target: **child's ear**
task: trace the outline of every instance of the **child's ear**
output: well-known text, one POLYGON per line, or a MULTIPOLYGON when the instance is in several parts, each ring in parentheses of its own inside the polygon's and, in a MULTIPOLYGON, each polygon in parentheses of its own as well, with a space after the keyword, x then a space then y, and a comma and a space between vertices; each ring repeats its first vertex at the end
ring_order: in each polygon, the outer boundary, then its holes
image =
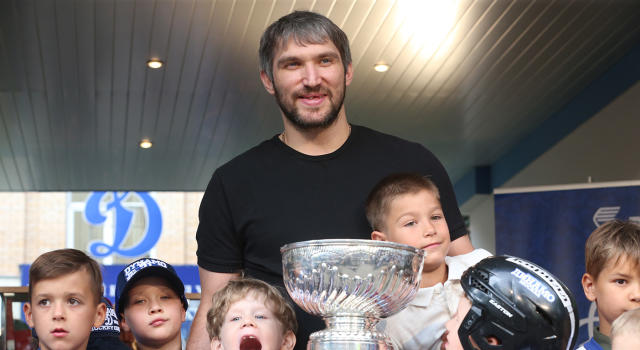
POLYGON ((283 343, 281 349, 282 350, 291 350, 294 348, 296 341, 296 337, 294 333, 290 330, 288 331, 287 331, 283 337, 283 343))
POLYGON ((126 321, 123 313, 120 313, 119 316, 119 325, 121 329, 125 332, 130 332, 131 330, 126 321))
POLYGON ((181 312, 182 318, 182 322, 185 322, 186 318, 186 309, 185 311, 184 307, 181 306, 182 314, 181 312))
POLYGON ((96 315, 95 317, 93 326, 97 328, 98 327, 99 327, 104 323, 106 315, 106 304, 102 302, 101 302, 97 305, 96 310, 96 315))
POLYGON ((373 240, 384 241, 388 241, 387 237, 386 236, 383 232, 377 231, 374 230, 371 234, 371 239, 373 240))
POLYGON ((25 318, 29 327, 34 328, 34 323, 32 317, 32 313, 31 306, 29 302, 28 302, 23 305, 23 311, 25 315, 25 318))
POLYGON ((590 274, 586 273, 585 273, 582 278, 582 285, 586 298, 590 301, 596 301, 595 286, 595 280, 590 274))
POLYGON ((501 342, 497 337, 493 336, 487 336, 485 339, 485 340, 489 345, 496 346, 501 345, 501 342))
POLYGON ((219 338, 216 337, 216 338, 211 339, 210 345, 210 349, 213 350, 218 350, 222 349, 222 344, 219 338))

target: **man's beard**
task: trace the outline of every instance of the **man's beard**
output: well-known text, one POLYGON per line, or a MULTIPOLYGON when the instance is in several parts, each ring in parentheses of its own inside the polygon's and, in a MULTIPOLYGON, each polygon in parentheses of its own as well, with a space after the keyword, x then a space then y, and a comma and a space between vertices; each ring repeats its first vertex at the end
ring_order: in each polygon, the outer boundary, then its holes
POLYGON ((274 88, 276 100, 281 110, 287 119, 298 129, 302 130, 325 129, 334 123, 343 105, 346 89, 346 82, 344 82, 342 91, 338 91, 338 95, 336 97, 337 103, 334 103, 333 96, 330 91, 322 87, 310 88, 306 87, 301 91, 297 91, 292 94, 293 98, 293 102, 288 105, 285 101, 285 97, 279 92, 274 83, 274 88), (313 93, 318 93, 320 92, 326 92, 331 106, 331 108, 321 119, 306 120, 299 112, 298 108, 295 106, 296 96, 313 93))

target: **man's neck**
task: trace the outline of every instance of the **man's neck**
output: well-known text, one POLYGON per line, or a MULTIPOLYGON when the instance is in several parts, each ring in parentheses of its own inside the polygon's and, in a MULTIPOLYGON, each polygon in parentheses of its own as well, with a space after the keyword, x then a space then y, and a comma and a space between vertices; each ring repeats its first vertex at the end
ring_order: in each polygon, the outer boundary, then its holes
POLYGON ((332 125, 325 128, 315 129, 309 130, 299 129, 294 126, 285 118, 283 118, 285 130, 280 136, 280 140, 290 147, 303 154, 314 156, 322 155, 332 153, 341 147, 346 141, 350 135, 351 127, 347 122, 345 114, 341 113, 332 125))

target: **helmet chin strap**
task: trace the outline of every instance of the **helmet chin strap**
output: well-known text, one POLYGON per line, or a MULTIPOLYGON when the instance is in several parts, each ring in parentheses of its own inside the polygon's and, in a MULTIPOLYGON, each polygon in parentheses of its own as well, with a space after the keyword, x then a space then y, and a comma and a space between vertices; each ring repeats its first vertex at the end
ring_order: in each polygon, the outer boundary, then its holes
POLYGON ((473 304, 471 308, 463 320, 458 331, 458 335, 461 344, 465 350, 483 350, 476 342, 473 338, 472 335, 477 328, 478 322, 482 317, 482 310, 473 304))
POLYGON ((461 343, 463 346, 465 350, 482 350, 475 342, 472 338, 470 334, 465 341, 461 341, 461 343))
POLYGON ((473 304, 471 308, 463 320, 458 332, 458 334, 461 344, 465 350, 493 350, 507 348, 502 345, 501 340, 495 335, 491 335, 481 334, 484 329, 482 326, 483 322, 488 322, 483 319, 483 309, 473 304))

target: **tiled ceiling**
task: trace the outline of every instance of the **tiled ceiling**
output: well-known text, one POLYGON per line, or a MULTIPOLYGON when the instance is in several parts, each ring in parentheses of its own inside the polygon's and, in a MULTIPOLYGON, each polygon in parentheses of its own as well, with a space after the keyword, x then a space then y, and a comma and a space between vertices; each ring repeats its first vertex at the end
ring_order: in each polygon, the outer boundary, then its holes
POLYGON ((325 14, 345 30, 351 41, 355 69, 354 81, 347 91, 347 113, 349 121, 420 142, 435 152, 456 181, 475 166, 490 164, 583 90, 640 43, 640 1, 568 0, 477 1, 307 0, 0 0, 0 191, 98 190, 103 189, 158 190, 204 190, 214 168, 282 129, 281 118, 273 98, 264 91, 257 76, 257 48, 260 35, 267 25, 294 9, 308 9, 325 14), (165 61, 165 67, 154 71, 145 66, 150 57, 165 61), (381 60, 391 65, 386 73, 374 72, 373 65, 381 60), (142 138, 150 138, 155 145, 149 150, 137 147, 142 138))

